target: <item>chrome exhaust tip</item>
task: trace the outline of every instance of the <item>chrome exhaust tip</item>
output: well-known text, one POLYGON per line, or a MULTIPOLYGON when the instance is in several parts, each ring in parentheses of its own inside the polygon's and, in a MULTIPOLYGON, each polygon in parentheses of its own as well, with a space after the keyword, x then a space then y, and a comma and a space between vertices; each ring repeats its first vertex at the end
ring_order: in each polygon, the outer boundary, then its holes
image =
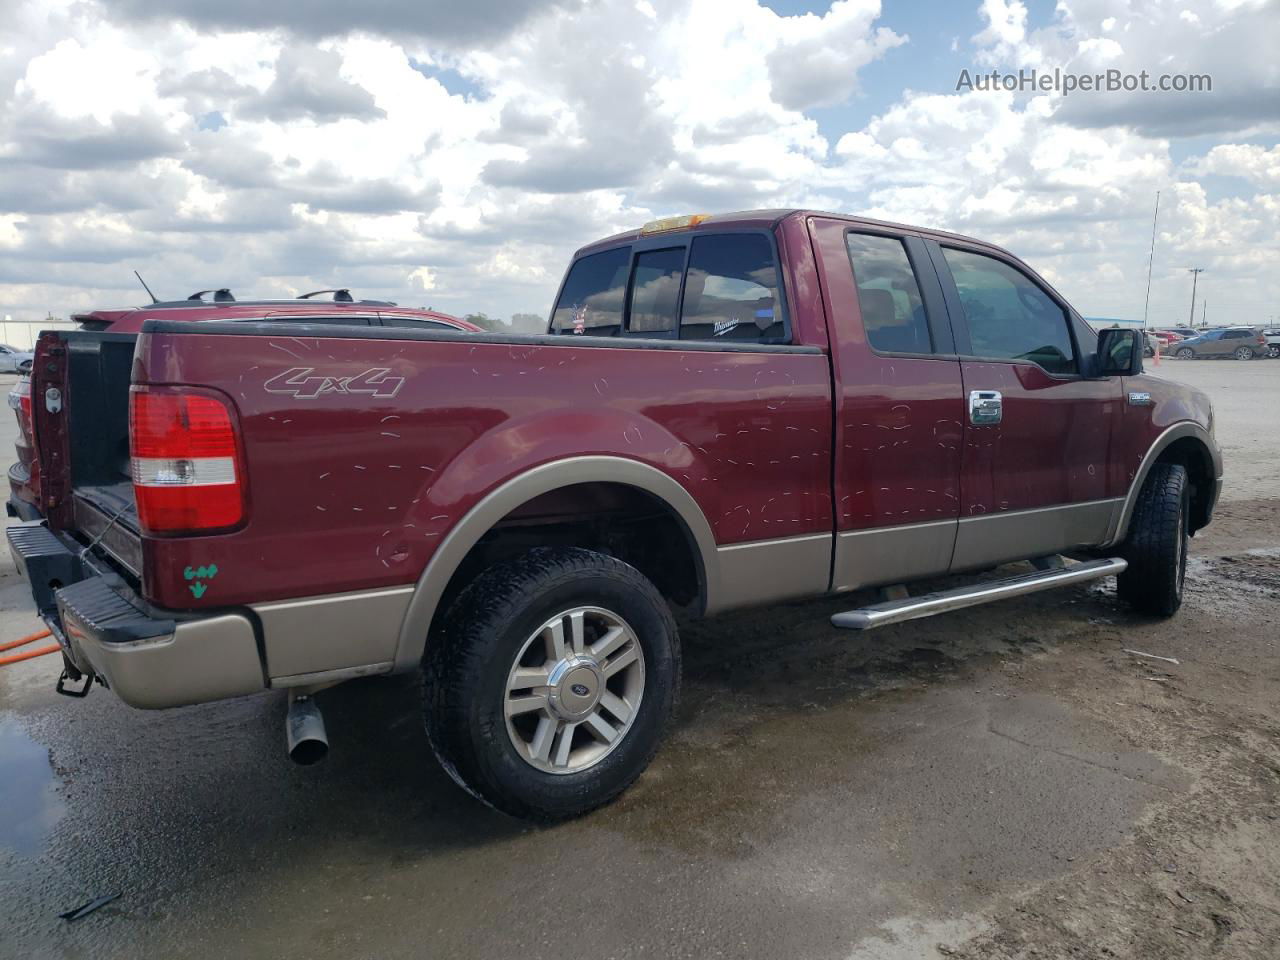
POLYGON ((290 759, 300 765, 311 765, 325 758, 328 751, 328 742, 323 717, 318 706, 310 695, 291 696, 286 719, 287 749, 290 759))

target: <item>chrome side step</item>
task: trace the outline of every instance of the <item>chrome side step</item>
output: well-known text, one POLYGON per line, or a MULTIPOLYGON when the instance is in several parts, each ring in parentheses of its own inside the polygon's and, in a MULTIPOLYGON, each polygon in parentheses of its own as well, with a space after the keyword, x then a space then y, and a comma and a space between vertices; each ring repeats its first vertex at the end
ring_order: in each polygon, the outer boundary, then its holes
POLYGON ((901 600, 893 600, 836 614, 831 617, 832 626, 841 628, 861 630, 922 618, 954 610, 1118 574, 1127 569, 1127 563, 1123 558, 1114 557, 1041 570, 1031 573, 901 600))

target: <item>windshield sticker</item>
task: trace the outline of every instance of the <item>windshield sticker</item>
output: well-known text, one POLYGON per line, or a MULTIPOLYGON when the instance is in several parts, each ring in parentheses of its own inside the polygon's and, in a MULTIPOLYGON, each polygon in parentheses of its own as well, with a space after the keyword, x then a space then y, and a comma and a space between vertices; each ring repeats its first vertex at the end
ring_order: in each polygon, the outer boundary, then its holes
POLYGON ((387 368, 372 368, 353 376, 343 377, 316 374, 313 367, 293 367, 266 381, 263 386, 268 393, 292 396, 296 399, 314 399, 329 394, 353 395, 366 394, 383 400, 395 397, 405 382, 405 378, 390 376, 391 370, 387 368))

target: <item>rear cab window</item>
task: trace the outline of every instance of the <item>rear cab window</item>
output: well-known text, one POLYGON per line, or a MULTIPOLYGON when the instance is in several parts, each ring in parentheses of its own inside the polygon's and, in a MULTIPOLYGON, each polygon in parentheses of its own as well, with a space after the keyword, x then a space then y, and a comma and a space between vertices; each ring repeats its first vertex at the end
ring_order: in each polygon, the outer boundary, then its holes
POLYGON ((774 243, 766 231, 737 231, 722 233, 688 233, 656 238, 578 258, 569 270, 551 317, 550 333, 775 344, 789 344, 791 336, 774 243))
POLYGON ((550 332, 554 334, 587 334, 597 336, 615 336, 621 333, 631 248, 627 246, 585 256, 574 262, 566 278, 552 316, 550 332))
POLYGON ((680 339, 767 342, 786 342, 786 327, 779 296, 780 280, 772 243, 762 234, 745 233, 694 237, 689 260, 680 329, 680 339))

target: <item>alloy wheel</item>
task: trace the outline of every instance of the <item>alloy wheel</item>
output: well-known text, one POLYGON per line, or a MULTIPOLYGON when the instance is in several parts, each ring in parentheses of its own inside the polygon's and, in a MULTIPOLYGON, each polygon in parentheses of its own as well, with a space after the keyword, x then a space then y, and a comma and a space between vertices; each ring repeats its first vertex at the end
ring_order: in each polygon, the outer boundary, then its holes
POLYGON ((580 773, 599 763, 624 740, 638 713, 645 685, 644 655, 637 635, 617 613, 595 606, 579 606, 550 617, 523 644, 508 675, 505 691, 504 713, 508 735, 520 758, 537 769, 552 774, 580 773))

